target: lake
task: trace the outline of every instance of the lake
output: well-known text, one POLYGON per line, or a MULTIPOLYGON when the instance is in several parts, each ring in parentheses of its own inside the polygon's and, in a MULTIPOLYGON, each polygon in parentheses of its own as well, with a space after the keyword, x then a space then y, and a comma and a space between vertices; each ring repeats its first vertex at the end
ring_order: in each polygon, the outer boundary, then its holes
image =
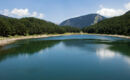
POLYGON ((0 48, 0 80, 130 80, 130 41, 129 39, 114 37, 107 36, 87 35, 70 35, 68 36, 62 36, 43 38, 35 39, 21 40, 11 44, 1 47, 0 48))

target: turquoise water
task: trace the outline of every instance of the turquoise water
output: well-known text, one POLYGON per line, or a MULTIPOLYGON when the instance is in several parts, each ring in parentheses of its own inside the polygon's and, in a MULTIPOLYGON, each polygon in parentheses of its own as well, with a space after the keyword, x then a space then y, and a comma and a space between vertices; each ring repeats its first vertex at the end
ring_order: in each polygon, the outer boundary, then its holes
POLYGON ((88 35, 73 35, 69 36, 62 36, 45 38, 33 39, 24 40, 18 41, 15 43, 1 47, 0 48, 0 80, 130 80, 130 40, 128 39, 113 37, 104 36, 88 35))

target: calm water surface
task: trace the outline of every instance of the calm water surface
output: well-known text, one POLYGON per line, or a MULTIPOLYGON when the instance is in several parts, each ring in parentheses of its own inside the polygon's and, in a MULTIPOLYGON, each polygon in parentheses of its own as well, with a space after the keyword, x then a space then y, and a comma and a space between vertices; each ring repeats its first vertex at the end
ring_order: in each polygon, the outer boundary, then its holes
POLYGON ((17 41, 18 42, 2 47, 0 47, 0 80, 130 80, 130 40, 128 39, 112 37, 105 36, 87 35, 74 35, 70 36, 65 36, 53 37, 45 38, 33 39, 17 41))

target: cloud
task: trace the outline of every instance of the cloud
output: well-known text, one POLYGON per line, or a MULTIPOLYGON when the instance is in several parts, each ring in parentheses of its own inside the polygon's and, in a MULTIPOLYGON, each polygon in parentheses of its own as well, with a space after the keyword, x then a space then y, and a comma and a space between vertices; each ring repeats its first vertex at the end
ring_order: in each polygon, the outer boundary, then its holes
POLYGON ((31 16, 34 17, 36 17, 38 13, 37 12, 33 12, 31 16))
POLYGON ((128 10, 130 10, 130 1, 129 3, 125 4, 125 8, 128 10))
POLYGON ((40 13, 39 16, 39 18, 43 18, 44 16, 44 14, 40 13))
POLYGON ((28 9, 20 9, 14 8, 11 12, 11 14, 22 17, 24 16, 28 16, 29 14, 29 13, 28 9))
POLYGON ((6 16, 10 15, 9 14, 9 10, 7 9, 3 9, 5 10, 0 10, 0 13, 6 16))
POLYGON ((96 12, 99 14, 107 17, 109 17, 118 16, 124 14, 124 11, 120 9, 115 10, 117 9, 107 8, 103 8, 105 7, 102 8, 96 12))
POLYGON ((97 13, 104 16, 108 17, 119 16, 123 14, 127 11, 130 10, 130 2, 124 5, 124 9, 118 9, 110 8, 106 8, 102 5, 98 6, 100 7, 100 10, 97 10, 97 13))
POLYGON ((19 18, 24 17, 32 17, 43 18, 44 16, 44 14, 43 13, 39 13, 35 11, 33 12, 29 12, 29 9, 25 8, 26 9, 19 9, 15 8, 11 10, 8 9, 0 10, 0 14, 6 15, 7 16, 19 18))

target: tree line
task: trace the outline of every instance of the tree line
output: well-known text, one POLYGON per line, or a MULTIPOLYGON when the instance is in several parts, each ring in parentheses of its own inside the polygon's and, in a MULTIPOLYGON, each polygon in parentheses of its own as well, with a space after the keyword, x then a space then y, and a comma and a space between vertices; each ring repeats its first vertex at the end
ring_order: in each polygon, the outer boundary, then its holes
POLYGON ((78 28, 67 26, 62 26, 62 27, 53 23, 43 20, 36 18, 31 17, 18 19, 17 18, 5 17, 0 17, 0 36, 4 36, 8 37, 6 36, 22 35, 26 35, 41 34, 51 34, 56 33, 60 34, 68 32, 79 33, 77 32, 83 31, 85 33, 92 33, 109 34, 113 34, 126 35, 130 35, 130 11, 125 14, 121 16, 110 18, 104 20, 96 24, 92 25, 88 27, 83 28, 82 30, 78 28))
POLYGON ((113 34, 126 35, 130 35, 130 12, 127 12, 127 13, 121 16, 110 18, 104 20, 94 25, 92 25, 88 27, 83 28, 83 32, 92 33, 108 34, 113 34))
POLYGON ((62 27, 50 22, 36 18, 31 17, 18 19, 16 18, 4 17, 0 17, 0 36, 7 36, 22 35, 26 35, 41 34, 49 34, 56 33, 60 34, 68 32, 80 32, 80 29, 68 26, 66 26, 62 27))

